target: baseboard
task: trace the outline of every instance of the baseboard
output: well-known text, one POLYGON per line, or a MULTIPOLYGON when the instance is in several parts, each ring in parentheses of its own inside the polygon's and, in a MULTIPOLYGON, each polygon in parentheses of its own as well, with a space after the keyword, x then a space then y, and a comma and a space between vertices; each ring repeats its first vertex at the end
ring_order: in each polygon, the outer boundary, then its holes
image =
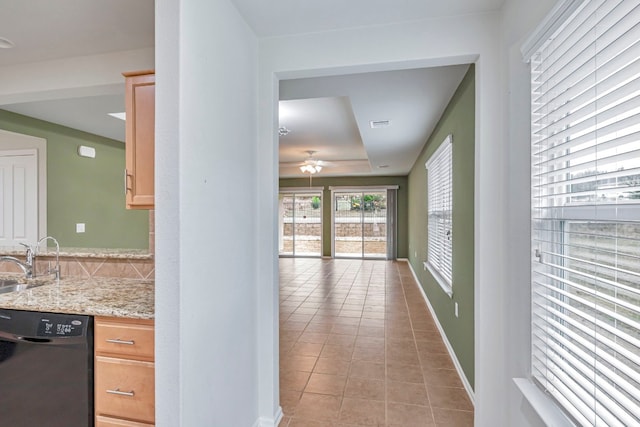
POLYGON ((281 421, 283 417, 282 408, 279 406, 273 418, 265 417, 261 417, 256 420, 253 427, 277 427, 281 421))
POLYGON ((475 406, 474 392, 461 366, 449 341, 427 296, 410 262, 406 261, 408 265, 416 283, 423 297, 434 320, 440 334, 462 382, 465 389, 473 405, 475 406))

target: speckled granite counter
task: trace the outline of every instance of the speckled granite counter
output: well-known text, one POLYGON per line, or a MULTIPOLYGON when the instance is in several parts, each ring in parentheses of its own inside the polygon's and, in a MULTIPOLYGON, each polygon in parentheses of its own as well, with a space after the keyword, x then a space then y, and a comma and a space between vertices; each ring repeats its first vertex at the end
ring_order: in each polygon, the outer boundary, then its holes
MULTIPOLYGON (((144 319, 154 319, 154 282, 150 280, 139 280, 112 278, 87 278, 69 277, 56 281, 50 278, 46 284, 19 291, 0 294, 0 309, 11 309, 35 311, 79 314, 144 319)), ((23 278, 19 276, 2 274, 0 278, 13 278, 25 283, 23 278)), ((34 279, 36 283, 44 279, 34 279)))
MULTIPOLYGON (((152 253, 144 249, 115 249, 93 248, 80 248, 60 247, 60 257, 87 258, 116 259, 139 260, 151 260, 154 258, 152 253)), ((0 247, 0 255, 21 256, 25 255, 25 247, 17 246, 19 247, 0 247)), ((38 255, 49 257, 56 255, 55 248, 43 246, 38 251, 38 255)))

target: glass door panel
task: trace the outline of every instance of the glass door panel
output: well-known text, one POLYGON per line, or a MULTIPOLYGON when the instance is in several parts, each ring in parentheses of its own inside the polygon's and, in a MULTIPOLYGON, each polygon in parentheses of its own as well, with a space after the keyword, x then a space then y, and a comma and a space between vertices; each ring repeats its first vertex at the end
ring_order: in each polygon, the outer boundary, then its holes
POLYGON ((334 208, 334 257, 362 257, 363 249, 362 216, 362 193, 335 193, 334 208))
POLYGON ((321 216, 322 210, 320 194, 300 194, 295 196, 294 223, 294 248, 293 252, 294 256, 321 256, 322 230, 321 216))
POLYGON ((283 256, 321 256, 322 246, 322 214, 321 193, 303 193, 301 194, 281 194, 279 198, 279 254, 283 256))
POLYGON ((374 192, 334 192, 334 257, 360 258, 387 258, 387 206, 386 191, 378 191, 374 192))
POLYGON ((364 244, 363 251, 363 257, 368 258, 386 258, 387 254, 387 224, 386 191, 380 192, 364 193, 363 198, 363 240, 364 244))

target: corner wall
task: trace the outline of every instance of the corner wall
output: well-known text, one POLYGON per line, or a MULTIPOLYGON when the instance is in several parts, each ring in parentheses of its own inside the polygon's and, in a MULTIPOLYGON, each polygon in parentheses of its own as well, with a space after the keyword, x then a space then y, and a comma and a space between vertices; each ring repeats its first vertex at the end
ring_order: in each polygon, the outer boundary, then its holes
MULTIPOLYGON (((373 186, 398 185, 397 198, 397 258, 407 258, 408 254, 407 249, 408 237, 407 233, 408 218, 407 214, 408 200, 408 181, 406 176, 373 176, 369 177, 319 177, 313 179, 313 186, 323 186, 323 221, 322 226, 323 230, 322 234, 323 244, 322 256, 331 257, 331 195, 330 186, 373 186)), ((283 178, 279 180, 279 187, 306 187, 310 184, 308 178, 283 178)))
POLYGON ((277 360, 277 352, 261 348, 259 312, 265 302, 259 298, 260 288, 266 286, 256 272, 257 222, 262 213, 254 201, 258 199, 257 124, 257 39, 229 0, 156 0, 156 7, 156 381, 156 410, 158 427, 195 426, 274 426, 275 411, 261 411, 262 363, 277 360))
POLYGON ((409 175, 409 260, 443 328, 469 383, 474 386, 475 371, 474 364, 474 170, 475 144, 475 66, 471 65, 421 152, 409 175), (425 167, 426 162, 450 133, 453 141, 453 294, 450 298, 438 284, 428 270, 422 267, 427 258, 427 175, 425 167), (454 302, 459 304, 459 318, 454 315, 454 302))
POLYGON ((125 147, 124 143, 7 111, 0 110, 0 129, 47 139, 47 233, 55 238, 65 247, 114 248, 136 248, 145 249, 149 247, 149 212, 145 210, 125 210, 125 200, 123 188, 123 173, 125 166, 125 147), (77 153, 77 148, 80 144, 96 148, 96 157, 92 159, 80 157, 77 153), (78 234, 75 230, 75 223, 86 223, 86 232, 78 234))

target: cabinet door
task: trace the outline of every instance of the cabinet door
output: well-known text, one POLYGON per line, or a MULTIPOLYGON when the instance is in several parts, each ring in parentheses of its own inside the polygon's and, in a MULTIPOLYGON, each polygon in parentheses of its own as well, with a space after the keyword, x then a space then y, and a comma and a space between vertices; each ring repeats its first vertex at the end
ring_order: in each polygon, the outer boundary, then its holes
POLYGON ((126 208, 131 209, 154 209, 154 152, 155 100, 155 74, 148 74, 126 73, 126 169, 125 173, 126 189, 126 208))

